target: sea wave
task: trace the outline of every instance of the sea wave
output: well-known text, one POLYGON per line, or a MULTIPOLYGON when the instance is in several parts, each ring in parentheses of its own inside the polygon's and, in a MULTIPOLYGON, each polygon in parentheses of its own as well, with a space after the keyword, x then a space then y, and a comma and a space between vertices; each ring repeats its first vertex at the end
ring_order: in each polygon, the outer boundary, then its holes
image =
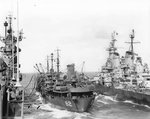
POLYGON ((127 103, 128 103, 139 106, 142 106, 150 109, 150 106, 142 104, 139 104, 134 102, 130 100, 126 100, 122 102, 127 103))
POLYGON ((111 104, 115 102, 115 103, 119 101, 115 100, 115 97, 107 96, 103 95, 99 95, 96 97, 96 101, 99 102, 103 103, 104 104, 111 104))
MULTIPOLYGON (((48 103, 50 104, 41 104, 39 108, 37 109, 38 110, 29 115, 24 118, 27 119, 85 119, 90 118, 88 119, 93 119, 90 115, 90 113, 85 113, 87 112, 83 113, 71 112, 66 110, 62 110, 52 104, 48 103)), ((32 105, 32 108, 36 108, 35 109, 40 105, 33 104, 35 105, 32 105)))
POLYGON ((116 100, 116 96, 105 96, 104 98, 108 100, 110 100, 114 102, 119 102, 116 100))

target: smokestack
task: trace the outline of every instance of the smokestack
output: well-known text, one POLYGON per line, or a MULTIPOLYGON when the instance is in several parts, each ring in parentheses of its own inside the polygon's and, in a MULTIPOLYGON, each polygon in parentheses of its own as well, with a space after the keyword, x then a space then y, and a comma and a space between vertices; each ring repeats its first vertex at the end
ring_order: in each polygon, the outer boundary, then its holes
POLYGON ((68 65, 67 66, 67 76, 69 80, 74 76, 75 76, 75 64, 70 64, 68 65))

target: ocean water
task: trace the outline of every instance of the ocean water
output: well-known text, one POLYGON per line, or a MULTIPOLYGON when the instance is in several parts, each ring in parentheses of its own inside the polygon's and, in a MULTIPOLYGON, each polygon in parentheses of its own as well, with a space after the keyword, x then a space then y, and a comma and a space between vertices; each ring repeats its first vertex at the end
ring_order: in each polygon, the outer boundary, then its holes
MULTIPOLYGON (((140 105, 127 100, 128 101, 121 102, 117 101, 112 97, 100 95, 99 95, 97 96, 96 97, 93 106, 90 108, 88 112, 81 113, 66 111, 68 110, 62 110, 54 105, 50 104, 51 103, 47 104, 42 103, 42 98, 39 96, 35 103, 30 106, 32 107, 26 108, 26 110, 24 112, 24 118, 27 119, 150 119, 150 107, 146 105, 140 105)), ((24 80, 24 85, 27 85, 29 81, 30 79, 31 81, 31 75, 26 77, 27 78, 25 82, 24 80)), ((34 82, 34 80, 32 80, 30 85, 29 88, 32 89, 34 82)))

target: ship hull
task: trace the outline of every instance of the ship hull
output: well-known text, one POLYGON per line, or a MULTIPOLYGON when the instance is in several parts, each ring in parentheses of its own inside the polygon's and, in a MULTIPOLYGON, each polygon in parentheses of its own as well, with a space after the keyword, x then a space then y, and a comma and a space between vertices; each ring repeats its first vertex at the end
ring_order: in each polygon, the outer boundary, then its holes
POLYGON ((113 96, 116 100, 121 101, 130 100, 136 103, 150 106, 150 94, 146 94, 138 92, 136 92, 128 90, 121 89, 117 89, 113 87, 109 87, 99 84, 95 87, 97 93, 100 94, 109 96, 113 96))
POLYGON ((21 112, 22 102, 14 101, 7 101, 8 99, 7 94, 7 90, 6 92, 7 88, 6 87, 2 89, 1 92, 1 98, 0 96, 1 102, 1 106, 0 104, 1 108, 1 113, 0 111, 1 115, 1 118, 0 119, 21 119, 22 117, 21 112))
POLYGON ((0 119, 2 119, 2 100, 3 96, 1 90, 0 92, 0 119))
POLYGON ((89 97, 85 97, 73 99, 68 97, 65 97, 53 96, 50 95, 48 96, 43 97, 43 98, 45 102, 46 103, 50 103, 60 107, 61 109, 65 109, 69 111, 78 112, 83 112, 88 111, 88 110, 91 106, 93 104, 94 100, 95 97, 93 96, 89 97))

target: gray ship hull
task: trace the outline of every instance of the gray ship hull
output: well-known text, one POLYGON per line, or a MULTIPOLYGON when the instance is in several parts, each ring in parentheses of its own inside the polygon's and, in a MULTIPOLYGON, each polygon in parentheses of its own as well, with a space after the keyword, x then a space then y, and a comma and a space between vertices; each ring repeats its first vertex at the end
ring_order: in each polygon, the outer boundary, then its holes
POLYGON ((150 94, 146 94, 141 92, 137 92, 123 89, 117 89, 111 86, 112 87, 103 86, 105 85, 98 84, 97 86, 96 84, 95 91, 99 94, 110 96, 114 96, 116 100, 121 101, 130 100, 136 103, 150 106, 150 94))
POLYGON ((94 101, 95 96, 87 97, 78 98, 74 99, 66 97, 66 98, 64 97, 54 96, 48 95, 50 96, 43 97, 46 103, 50 103, 60 107, 60 108, 65 109, 69 111, 78 112, 83 112, 88 111, 88 110, 92 105, 94 101))
POLYGON ((3 96, 1 90, 0 92, 0 119, 2 119, 2 100, 3 96))

